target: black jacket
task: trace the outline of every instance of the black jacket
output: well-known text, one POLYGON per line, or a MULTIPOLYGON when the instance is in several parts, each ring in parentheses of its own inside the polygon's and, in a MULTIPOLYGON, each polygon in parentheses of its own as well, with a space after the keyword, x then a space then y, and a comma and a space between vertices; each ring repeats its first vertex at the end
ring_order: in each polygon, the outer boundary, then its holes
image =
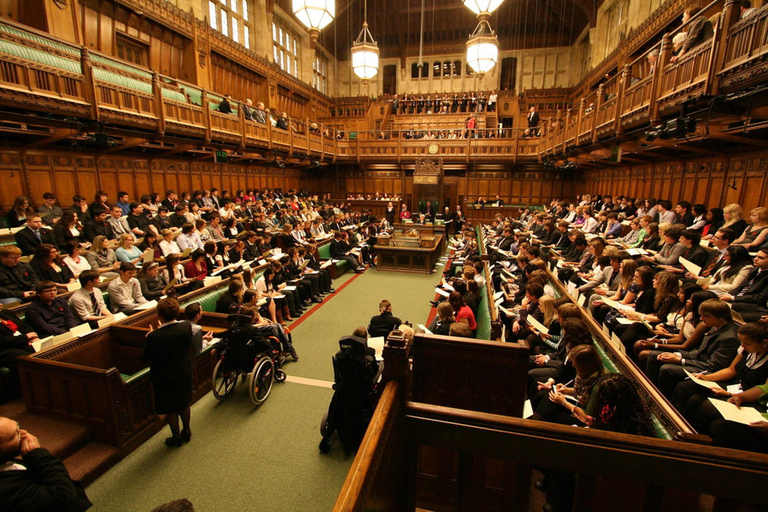
POLYGON ((72 312, 69 305, 65 299, 57 296, 49 306, 37 299, 30 303, 25 312, 25 319, 28 324, 41 338, 50 335, 55 335, 62 334, 79 325, 79 323, 72 312))
POLYGON ((187 322, 177 322, 162 326, 148 334, 141 358, 145 361, 150 361, 150 380, 155 383, 173 382, 190 376, 192 372, 191 347, 193 338, 191 324, 187 322))
POLYGON ((37 247, 42 244, 56 245, 54 237, 51 230, 41 228, 39 231, 40 235, 40 239, 38 239, 32 230, 26 226, 15 234, 16 245, 21 249, 23 255, 32 255, 37 247))
POLYGON ((24 291, 33 291, 39 280, 37 275, 28 263, 19 262, 13 267, 9 267, 0 263, 0 298, 8 298, 15 297, 21 299, 24 291))
POLYGON ((101 223, 94 220, 89 220, 84 226, 82 236, 84 240, 91 242, 95 239, 95 237, 100 235, 104 236, 108 239, 114 239, 115 237, 111 227, 107 222, 101 223))
POLYGON ((393 316, 392 312, 385 312, 372 317, 367 328, 368 333, 372 337, 377 337, 382 336, 386 338, 390 333, 402 324, 402 321, 398 318, 393 316))
POLYGON ((52 455, 45 448, 37 448, 26 454, 18 463, 26 467, 26 471, 6 471, 0 472, 0 501, 3 505, 3 509, 10 511, 31 510, 43 512, 80 512, 88 509, 91 505, 81 487, 71 479, 66 468, 60 459, 52 455))

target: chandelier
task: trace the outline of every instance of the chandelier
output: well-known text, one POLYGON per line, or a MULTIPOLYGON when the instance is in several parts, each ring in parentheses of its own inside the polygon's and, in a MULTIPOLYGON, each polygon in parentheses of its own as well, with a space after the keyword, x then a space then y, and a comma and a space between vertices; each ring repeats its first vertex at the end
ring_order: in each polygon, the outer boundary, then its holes
POLYGON ((376 75, 378 71, 379 57, 379 49, 368 28, 367 19, 367 0, 366 1, 364 19, 361 31, 357 38, 354 42, 351 49, 353 71, 362 81, 363 85, 367 85, 368 81, 376 75))
POLYGON ((464 0, 463 4, 478 15, 485 14, 483 13, 489 14, 496 10, 501 4, 504 0, 464 0))
POLYGON ((322 29, 332 22, 335 16, 335 0, 293 0, 293 13, 299 20, 303 24, 307 27, 310 34, 311 45, 314 46, 322 29))
POLYGON ((478 74, 482 75, 488 72, 497 64, 498 60, 499 47, 496 35, 490 25, 489 20, 491 13, 499 7, 503 0, 464 0, 464 5, 477 14, 479 23, 467 41, 467 64, 478 74))

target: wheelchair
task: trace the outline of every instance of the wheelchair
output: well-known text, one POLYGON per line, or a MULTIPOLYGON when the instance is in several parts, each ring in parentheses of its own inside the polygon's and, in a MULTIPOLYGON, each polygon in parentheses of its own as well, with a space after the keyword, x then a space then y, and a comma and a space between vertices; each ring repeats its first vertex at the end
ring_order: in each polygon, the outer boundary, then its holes
POLYGON ((233 322, 231 329, 227 331, 217 347, 221 355, 213 371, 212 382, 212 391, 215 398, 220 401, 227 399, 235 389, 239 376, 244 381, 248 380, 248 391, 250 399, 254 405, 260 405, 265 402, 269 395, 274 381, 284 382, 287 376, 282 367, 284 361, 281 344, 277 338, 273 337, 266 338, 271 346, 270 350, 260 350, 255 346, 254 341, 247 333, 243 332, 243 327, 250 319, 241 315, 230 315, 229 320, 233 322))
POLYGON ((337 433, 346 452, 350 453, 358 449, 377 404, 380 392, 378 384, 383 368, 383 362, 376 361, 374 349, 367 347, 367 339, 354 336, 346 336, 339 341, 340 349, 332 359, 334 371, 334 394, 328 408, 321 421, 320 430, 322 438, 318 449, 326 455, 330 450, 334 433, 337 433))

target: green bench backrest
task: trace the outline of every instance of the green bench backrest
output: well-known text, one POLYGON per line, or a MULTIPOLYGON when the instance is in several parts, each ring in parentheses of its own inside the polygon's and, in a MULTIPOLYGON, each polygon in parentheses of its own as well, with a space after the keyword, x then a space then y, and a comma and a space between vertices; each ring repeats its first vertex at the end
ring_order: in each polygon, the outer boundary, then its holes
POLYGON ((0 52, 30 61, 35 62, 74 74, 82 74, 81 64, 79 60, 72 60, 8 41, 0 40, 0 52))
POLYGON ((22 30, 4 24, 0 24, 0 32, 6 33, 32 41, 36 43, 50 47, 71 54, 79 59, 81 57, 81 53, 80 49, 50 40, 22 30))
POLYGON ((162 88, 162 94, 163 98, 185 103, 187 102, 186 96, 183 94, 181 92, 165 88, 162 88))
POLYGON ((95 78, 102 81, 147 94, 153 94, 152 85, 151 83, 123 76, 113 72, 98 68, 94 68, 93 73, 95 78))
POLYGON ((135 67, 130 65, 95 54, 91 54, 90 58, 93 62, 103 64, 124 72, 136 75, 148 81, 152 81, 152 73, 135 67))

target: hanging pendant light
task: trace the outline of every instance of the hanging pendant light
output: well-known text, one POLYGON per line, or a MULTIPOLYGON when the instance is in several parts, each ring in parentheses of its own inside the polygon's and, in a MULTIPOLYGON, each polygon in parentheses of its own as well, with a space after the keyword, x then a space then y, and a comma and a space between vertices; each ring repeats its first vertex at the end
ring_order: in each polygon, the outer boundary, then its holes
POLYGON ((352 64, 353 70, 358 77, 361 78, 363 85, 367 85, 368 81, 376 75, 378 71, 379 57, 379 49, 368 28, 367 19, 367 0, 365 4, 364 19, 361 31, 351 48, 352 64))
POLYGON ((334 20, 335 14, 335 0, 293 0, 293 14, 307 27, 310 34, 311 46, 314 47, 318 38, 320 31, 334 20))
POLYGON ((467 42, 467 64, 477 73, 482 75, 488 72, 497 64, 499 51, 498 40, 486 17, 481 15, 481 20, 467 42))
POLYGON ((477 15, 485 14, 489 14, 496 10, 501 4, 504 0, 464 0, 463 4, 471 10, 477 15))

